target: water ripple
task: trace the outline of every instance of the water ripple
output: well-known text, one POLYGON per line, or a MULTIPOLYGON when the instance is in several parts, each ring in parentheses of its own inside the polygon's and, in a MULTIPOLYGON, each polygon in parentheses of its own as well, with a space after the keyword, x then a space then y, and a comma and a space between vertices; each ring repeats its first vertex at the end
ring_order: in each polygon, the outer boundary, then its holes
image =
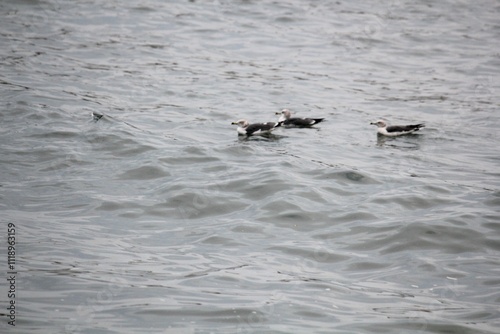
POLYGON ((79 3, 51 0, 1 2, 0 97, 0 205, 3 221, 15 223, 19 249, 16 264, 20 277, 18 325, 24 333, 62 332, 157 333, 173 332, 262 333, 325 332, 496 333, 498 326, 498 253, 500 249, 498 148, 498 75, 499 5, 491 0, 480 6, 466 2, 374 4, 370 2, 273 1, 143 1, 140 5, 90 1, 79 3), (254 122, 277 121, 275 111, 289 107, 298 117, 324 117, 326 121, 310 129, 277 129, 270 137, 239 138, 231 122, 244 117, 254 122), (394 138, 379 137, 369 123, 381 117, 395 123, 426 122, 426 127, 417 135, 394 138))

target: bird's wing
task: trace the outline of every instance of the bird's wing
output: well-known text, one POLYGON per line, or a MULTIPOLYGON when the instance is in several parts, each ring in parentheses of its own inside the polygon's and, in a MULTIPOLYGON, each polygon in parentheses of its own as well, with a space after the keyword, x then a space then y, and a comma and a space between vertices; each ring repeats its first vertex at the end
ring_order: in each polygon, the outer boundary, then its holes
POLYGON ((324 119, 322 118, 315 119, 311 118, 290 118, 289 120, 285 121, 285 125, 305 126, 310 126, 320 122, 324 119))
POLYGON ((266 123, 258 123, 250 124, 246 129, 247 135, 250 135, 256 132, 263 131, 269 131, 273 129, 276 125, 278 123, 272 122, 268 122, 266 123))
POLYGON ((415 131, 419 129, 425 125, 423 124, 417 124, 413 125, 396 125, 388 126, 386 129, 388 133, 403 132, 415 131))

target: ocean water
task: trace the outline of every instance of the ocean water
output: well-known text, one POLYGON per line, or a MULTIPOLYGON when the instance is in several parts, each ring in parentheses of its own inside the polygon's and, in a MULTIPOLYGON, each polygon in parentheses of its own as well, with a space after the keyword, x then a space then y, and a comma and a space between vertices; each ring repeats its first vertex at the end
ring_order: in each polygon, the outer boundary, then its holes
POLYGON ((499 1, 394 1, 384 2, 215 0, 125 1, 6 0, 0 3, 0 207, 3 247, 0 328, 5 333, 497 333, 500 326, 500 25, 499 1), (269 137, 240 138, 231 122, 244 118, 254 122, 275 121, 281 108, 289 108, 297 116, 323 117, 326 121, 310 129, 278 129, 269 137), (395 124, 426 123, 417 134, 395 138, 379 138, 370 122, 381 118, 395 124), (15 298, 8 297, 7 225, 15 224, 15 298), (15 326, 9 325, 9 301, 16 301, 15 326))

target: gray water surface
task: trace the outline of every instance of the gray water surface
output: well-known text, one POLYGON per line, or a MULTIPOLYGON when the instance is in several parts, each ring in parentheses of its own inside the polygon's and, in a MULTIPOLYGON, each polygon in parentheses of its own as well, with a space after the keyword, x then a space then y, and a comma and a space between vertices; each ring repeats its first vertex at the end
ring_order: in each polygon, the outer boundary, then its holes
MULTIPOLYGON (((5 237, 8 223, 16 224, 17 315, 15 328, 7 324, 7 293, 2 284, 0 329, 24 333, 496 333, 500 325, 500 111, 500 3, 496 1, 337 2, 331 1, 114 1, 13 0, 0 2, 0 214, 5 237), (277 129, 271 137, 240 139, 231 123, 243 117, 255 122, 278 120, 275 111, 289 107, 298 116, 324 117, 326 121, 311 129, 277 129), (370 123, 380 118, 399 124, 427 123, 417 134, 396 138, 379 138, 370 123)), ((1 269, 6 274, 6 256, 1 269)))

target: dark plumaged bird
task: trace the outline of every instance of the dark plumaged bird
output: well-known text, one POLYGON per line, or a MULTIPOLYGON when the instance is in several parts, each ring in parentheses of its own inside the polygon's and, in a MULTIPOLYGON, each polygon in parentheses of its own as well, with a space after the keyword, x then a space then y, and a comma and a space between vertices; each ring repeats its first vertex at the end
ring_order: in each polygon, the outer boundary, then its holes
POLYGON ((291 113, 288 109, 284 109, 280 112, 276 112, 277 115, 281 115, 278 121, 283 122, 283 126, 288 127, 310 127, 323 121, 325 119, 323 118, 305 118, 291 117, 291 113))
POLYGON ((282 122, 276 122, 256 123, 250 124, 246 119, 240 119, 240 120, 230 123, 234 125, 238 125, 237 130, 238 134, 247 136, 258 135, 266 135, 270 134, 272 130, 282 125, 282 122))
POLYGON ((378 125, 377 133, 381 135, 388 136, 399 136, 412 133, 417 131, 421 128, 425 126, 424 124, 404 125, 388 125, 384 120, 377 120, 379 121, 369 123, 372 125, 378 125))

